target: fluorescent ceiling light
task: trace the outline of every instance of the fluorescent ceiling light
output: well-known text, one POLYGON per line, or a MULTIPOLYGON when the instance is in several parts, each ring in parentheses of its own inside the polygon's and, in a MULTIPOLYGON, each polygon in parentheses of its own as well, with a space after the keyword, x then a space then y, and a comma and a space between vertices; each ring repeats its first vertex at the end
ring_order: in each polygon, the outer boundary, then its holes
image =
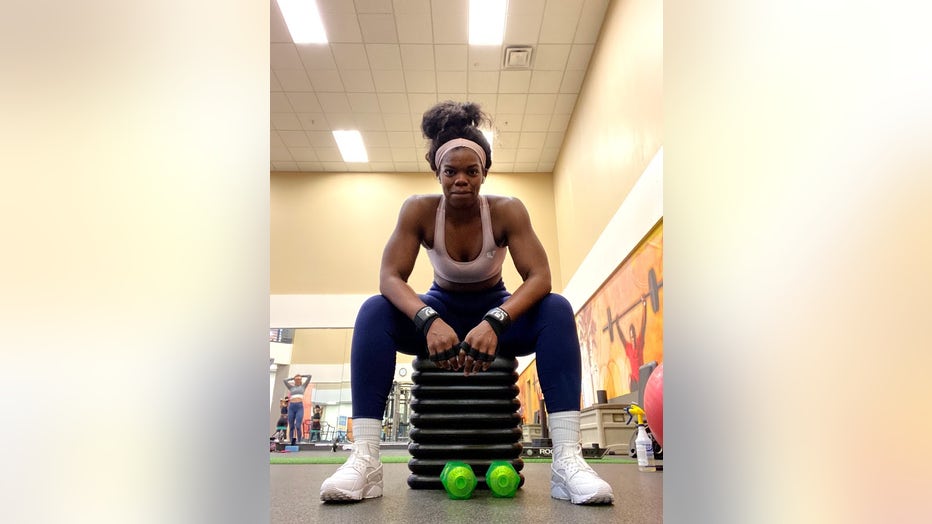
POLYGON ((506 14, 507 0, 470 0, 469 13, 469 45, 502 45, 506 14))
POLYGON ((319 12, 316 0, 277 0, 281 11, 294 43, 311 43, 324 44, 328 42, 325 30, 319 12))
POLYGON ((334 130, 332 133, 345 162, 368 162, 368 157, 360 132, 356 130, 334 130))

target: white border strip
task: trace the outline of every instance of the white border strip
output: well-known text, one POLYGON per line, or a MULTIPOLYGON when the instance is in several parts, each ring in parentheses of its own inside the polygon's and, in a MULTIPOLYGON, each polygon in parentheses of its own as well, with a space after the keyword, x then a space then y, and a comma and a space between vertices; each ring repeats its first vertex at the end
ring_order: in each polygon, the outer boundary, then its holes
POLYGON ((566 297, 573 306, 574 312, 578 312, 644 237, 663 217, 663 148, 661 147, 648 165, 597 240, 561 294, 566 297))

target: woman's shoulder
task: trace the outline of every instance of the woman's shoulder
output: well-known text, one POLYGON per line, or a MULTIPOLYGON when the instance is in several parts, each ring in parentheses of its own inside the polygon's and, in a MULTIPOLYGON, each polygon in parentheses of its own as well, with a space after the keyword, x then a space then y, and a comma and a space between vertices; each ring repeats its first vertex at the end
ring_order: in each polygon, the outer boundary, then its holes
POLYGON ((525 212, 526 208, 523 202, 517 197, 498 195, 485 195, 491 211, 494 215, 510 215, 516 212, 525 212))

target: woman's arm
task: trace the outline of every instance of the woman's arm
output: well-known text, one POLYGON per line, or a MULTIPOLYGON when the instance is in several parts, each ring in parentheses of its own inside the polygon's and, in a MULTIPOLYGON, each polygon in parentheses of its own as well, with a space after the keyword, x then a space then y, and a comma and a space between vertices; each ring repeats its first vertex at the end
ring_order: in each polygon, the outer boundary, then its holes
MULTIPOLYGON (((420 196, 412 196, 405 201, 401 208, 396 226, 384 249, 380 271, 380 293, 411 320, 425 305, 407 281, 414 267, 421 243, 425 235, 421 217, 432 216, 432 199, 420 196)), ((428 350, 431 355, 443 352, 459 342, 457 335, 441 318, 432 322, 426 335, 428 350)), ((450 367, 450 363, 444 361, 437 364, 444 368, 450 367)))

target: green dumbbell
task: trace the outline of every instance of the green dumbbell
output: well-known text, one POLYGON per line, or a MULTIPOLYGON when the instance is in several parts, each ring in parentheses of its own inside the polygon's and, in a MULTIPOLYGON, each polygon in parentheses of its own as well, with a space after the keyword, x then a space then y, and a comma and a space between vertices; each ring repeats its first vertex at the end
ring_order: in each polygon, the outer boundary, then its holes
POLYGON ((515 496, 517 490, 520 483, 520 476, 509 461, 493 461, 486 472, 486 483, 495 497, 511 498, 515 496))
POLYGON ((459 500, 469 499, 478 483, 477 479, 470 465, 464 462, 458 461, 452 461, 447 463, 441 473, 440 478, 443 485, 448 494, 450 499, 459 500))

